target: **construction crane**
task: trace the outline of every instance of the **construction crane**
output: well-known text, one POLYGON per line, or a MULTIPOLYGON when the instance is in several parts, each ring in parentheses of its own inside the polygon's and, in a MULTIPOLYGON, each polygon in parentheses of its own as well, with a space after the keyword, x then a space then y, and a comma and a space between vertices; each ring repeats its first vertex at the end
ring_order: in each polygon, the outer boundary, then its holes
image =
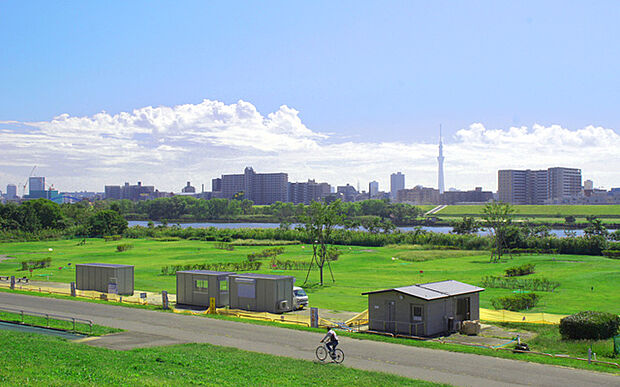
POLYGON ((22 186, 22 198, 25 194, 26 187, 28 184, 29 178, 32 177, 35 170, 37 166, 35 165, 30 172, 30 173, 26 179, 26 180, 22 186))

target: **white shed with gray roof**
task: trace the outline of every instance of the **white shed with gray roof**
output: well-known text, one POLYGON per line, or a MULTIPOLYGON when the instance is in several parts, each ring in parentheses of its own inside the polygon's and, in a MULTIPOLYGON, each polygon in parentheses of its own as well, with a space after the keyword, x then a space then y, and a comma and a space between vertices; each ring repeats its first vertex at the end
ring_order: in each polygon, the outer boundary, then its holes
POLYGON ((483 291, 483 288, 452 280, 419 284, 396 288, 367 292, 362 295, 368 295, 369 326, 370 330, 415 336, 432 336, 444 333, 455 331, 463 320, 479 320, 479 292, 483 291))

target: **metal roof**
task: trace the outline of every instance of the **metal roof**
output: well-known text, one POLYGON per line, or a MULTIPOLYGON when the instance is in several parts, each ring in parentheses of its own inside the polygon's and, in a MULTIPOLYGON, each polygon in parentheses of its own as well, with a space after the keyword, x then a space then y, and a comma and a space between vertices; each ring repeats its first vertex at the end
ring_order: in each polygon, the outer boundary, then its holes
POLYGON ((290 276, 286 276, 270 274, 250 273, 245 273, 241 274, 235 274, 230 276, 233 277, 238 277, 240 278, 245 277, 263 279, 276 279, 293 278, 295 277, 290 276))
POLYGON ((101 267, 117 268, 128 267, 133 267, 135 266, 131 265, 113 264, 101 263, 90 263, 86 264, 76 264, 77 267, 78 265, 82 266, 101 267))
POLYGON ((177 271, 176 273, 189 274, 193 274, 214 275, 219 275, 217 276, 224 275, 230 275, 237 274, 234 272, 223 272, 219 271, 201 270, 185 270, 183 271, 177 271))
POLYGON ((415 297, 427 300, 432 300, 465 294, 473 293, 482 291, 485 289, 453 280, 451 280, 419 284, 390 289, 380 290, 362 293, 363 295, 394 291, 415 297))

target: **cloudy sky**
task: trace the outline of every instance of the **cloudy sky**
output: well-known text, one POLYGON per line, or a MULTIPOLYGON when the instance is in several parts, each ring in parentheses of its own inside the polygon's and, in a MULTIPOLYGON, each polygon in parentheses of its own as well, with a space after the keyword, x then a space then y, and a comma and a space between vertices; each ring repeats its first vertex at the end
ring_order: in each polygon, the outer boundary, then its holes
POLYGON ((292 182, 312 178, 334 184, 359 183, 364 189, 370 180, 378 180, 382 189, 388 189, 390 172, 403 171, 407 185, 436 186, 438 127, 443 124, 446 187, 497 189, 497 169, 563 166, 581 168, 584 177, 603 187, 620 186, 620 72, 616 71, 620 60, 620 6, 616 1, 577 4, 561 2, 522 2, 512 5, 493 2, 354 2, 293 4, 289 2, 234 3, 228 2, 152 2, 122 3, 0 3, 0 191, 9 183, 23 184, 32 168, 60 190, 103 190, 103 185, 140 181, 166 191, 178 191, 187 181, 210 190, 210 179, 224 173, 239 173, 249 164, 258 172, 287 172, 292 182))

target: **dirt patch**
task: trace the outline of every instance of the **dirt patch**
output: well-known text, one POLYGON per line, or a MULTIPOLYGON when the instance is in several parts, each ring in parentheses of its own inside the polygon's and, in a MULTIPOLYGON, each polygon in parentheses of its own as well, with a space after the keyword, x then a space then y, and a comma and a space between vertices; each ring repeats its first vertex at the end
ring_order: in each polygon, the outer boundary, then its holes
POLYGON ((512 342, 518 334, 522 340, 528 340, 536 336, 536 333, 523 330, 509 329, 492 325, 485 324, 481 324, 481 331, 479 335, 475 336, 462 335, 458 333, 442 338, 443 341, 463 344, 489 346, 496 347, 502 347, 512 342))
POLYGON ((362 252, 375 252, 375 250, 369 249, 365 249, 361 250, 358 251, 362 252))

